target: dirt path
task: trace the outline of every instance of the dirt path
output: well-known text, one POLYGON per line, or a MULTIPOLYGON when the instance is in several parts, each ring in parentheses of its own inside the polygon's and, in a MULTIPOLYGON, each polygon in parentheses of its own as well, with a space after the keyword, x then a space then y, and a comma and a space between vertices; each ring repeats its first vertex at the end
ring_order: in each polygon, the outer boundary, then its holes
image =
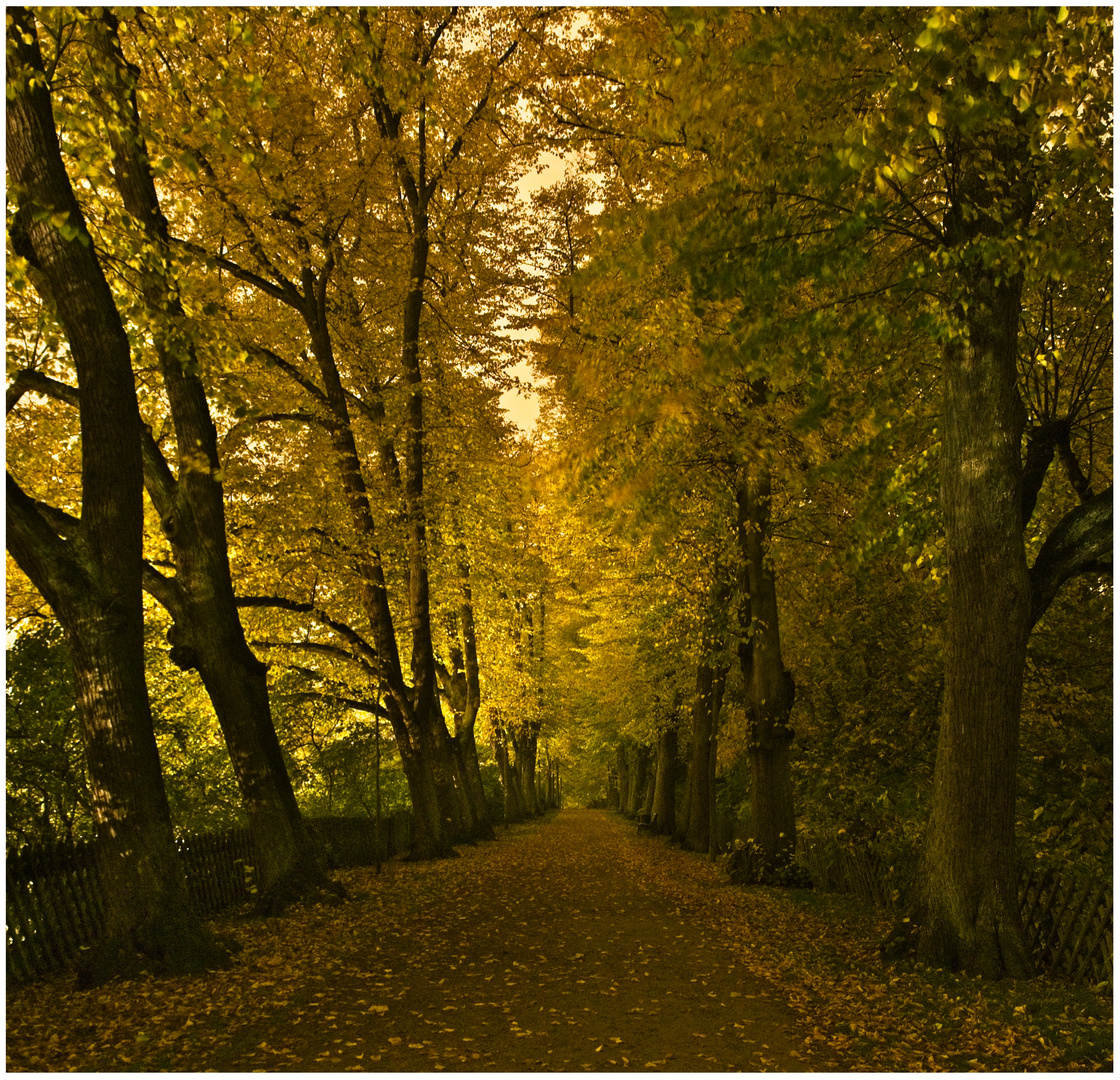
POLYGON ((13 991, 8 1000, 8 1069, 377 1070, 644 1070, 805 1069, 794 1053, 805 1039, 780 992, 737 967, 718 930, 685 900, 667 898, 657 883, 665 858, 688 859, 701 874, 696 889, 714 868, 637 835, 632 825, 607 813, 572 810, 441 862, 352 870, 341 875, 357 898, 340 906, 303 908, 278 921, 231 920, 220 925, 246 942, 236 970, 200 979, 142 981, 80 994, 59 983, 13 991))

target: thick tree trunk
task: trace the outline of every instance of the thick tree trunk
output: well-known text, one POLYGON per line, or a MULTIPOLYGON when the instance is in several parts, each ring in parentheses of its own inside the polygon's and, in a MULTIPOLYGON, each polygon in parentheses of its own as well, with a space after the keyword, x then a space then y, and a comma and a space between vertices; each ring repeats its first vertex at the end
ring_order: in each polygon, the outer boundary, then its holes
POLYGON ((668 723, 659 734, 653 801, 651 812, 651 832, 663 835, 673 835, 676 830, 676 782, 678 743, 676 727, 668 723))
POLYGON ((225 612, 212 619, 197 611, 200 605, 189 605, 190 614, 183 624, 190 627, 189 645, 180 632, 171 658, 179 657, 182 666, 196 666, 211 700, 234 764, 244 806, 259 855, 259 888, 257 908, 274 915, 309 891, 326 888, 337 894, 342 890, 328 881, 321 856, 299 810, 272 721, 265 667, 255 656, 245 640, 239 619, 231 623, 225 612), (188 661, 182 659, 184 649, 192 650, 188 661))
POLYGON ((966 969, 988 977, 1031 975, 1032 964, 1025 946, 1018 907, 1014 830, 1020 705, 1031 614, 1031 591, 1023 540, 1020 451, 1025 415, 1016 385, 1021 279, 997 280, 995 272, 976 265, 972 270, 966 331, 943 347, 942 496, 949 566, 949 596, 944 697, 930 813, 911 922, 918 928, 918 955, 935 966, 966 969))
POLYGON ((469 808, 464 805, 464 794, 458 783, 458 765, 451 736, 447 730, 438 701, 433 699, 429 707, 440 715, 430 718, 426 738, 420 743, 432 774, 439 803, 442 826, 446 838, 454 844, 468 839, 470 833, 469 808))
POLYGON ((130 345, 63 165, 34 20, 25 9, 9 9, 7 147, 9 175, 22 199, 10 229, 13 248, 30 262, 34 282, 56 314, 68 338, 81 396, 82 518, 70 538, 64 541, 10 476, 8 483, 8 549, 54 610, 65 632, 75 670, 78 709, 86 752, 105 903, 103 935, 81 962, 81 979, 90 984, 148 969, 185 974, 228 963, 228 951, 202 927, 192 906, 175 848, 145 682, 141 593, 142 515, 141 421, 133 382, 130 345), (29 196, 48 214, 32 213, 29 196))
POLYGON ((454 854, 454 849, 446 841, 441 808, 432 773, 428 760, 417 751, 397 703, 391 697, 387 701, 387 710, 401 757, 402 766, 408 786, 413 812, 413 821, 411 857, 421 859, 445 857, 454 854))
POLYGON ((794 736, 789 721, 794 701, 794 683, 782 660, 776 582, 765 554, 770 522, 771 476, 766 464, 755 464, 737 485, 737 533, 741 559, 741 634, 737 650, 747 697, 751 789, 751 836, 743 857, 752 865, 745 871, 751 881, 770 884, 780 879, 793 861, 796 837, 789 750, 794 736))

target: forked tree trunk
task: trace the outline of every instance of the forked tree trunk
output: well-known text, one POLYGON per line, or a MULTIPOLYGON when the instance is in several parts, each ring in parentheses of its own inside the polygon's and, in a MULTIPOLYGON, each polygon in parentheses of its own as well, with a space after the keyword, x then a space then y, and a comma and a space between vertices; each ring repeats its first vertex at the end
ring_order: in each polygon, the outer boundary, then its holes
MULTIPOLYGON (((381 556, 373 542, 376 532, 369 497, 327 321, 326 286, 333 264, 328 262, 317 277, 311 270, 304 270, 303 295, 293 292, 292 306, 304 317, 311 341, 311 350, 324 384, 321 403, 330 411, 329 433, 338 473, 356 534, 366 546, 355 555, 359 599, 374 631, 378 664, 391 704, 386 707, 404 764, 415 814, 411 856, 422 859, 454 856, 452 828, 460 815, 454 791, 446 728, 440 715, 437 725, 432 716, 436 712, 434 654, 430 680, 426 679, 421 647, 412 687, 405 682, 381 556)), ((423 637, 423 629, 413 627, 414 642, 423 637)), ((430 636, 430 618, 425 624, 430 636)))

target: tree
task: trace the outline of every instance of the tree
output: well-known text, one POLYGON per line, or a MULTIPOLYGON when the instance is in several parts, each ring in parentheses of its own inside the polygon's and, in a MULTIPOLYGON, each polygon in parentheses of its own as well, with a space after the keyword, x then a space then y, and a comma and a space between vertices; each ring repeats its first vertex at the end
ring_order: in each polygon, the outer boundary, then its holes
MULTIPOLYGON (((994 974, 1028 975, 1033 968, 1022 944, 1017 901, 1014 838, 1016 768, 1022 691, 1034 596, 1050 589, 1052 564, 1042 553, 1029 570, 1022 531, 1031 514, 1026 508, 1021 450, 1026 419, 1019 385, 1018 352, 1025 266, 1008 248, 1049 201, 1059 179, 1048 170, 1042 129, 1034 126, 1041 102, 1021 109, 1024 95, 1011 65, 1028 67, 1034 103, 1063 76, 1060 65, 1066 48, 1084 48, 1083 25, 1067 38, 1057 16, 1040 14, 1003 20, 955 19, 933 25, 930 52, 970 51, 957 94, 946 95, 946 140, 953 148, 948 159, 953 170, 943 224, 943 250, 952 258, 951 301, 956 330, 943 345, 942 496, 949 563, 949 601, 944 702, 931 812, 915 906, 920 952, 929 962, 994 974), (996 84, 989 69, 992 63, 1008 67, 1007 79, 996 84), (978 124, 974 109, 986 113, 978 124)), ((1111 495, 1102 507, 1083 502, 1062 524, 1083 531, 1069 562, 1053 576, 1061 580, 1101 557, 1111 548, 1111 495)), ((1064 547, 1064 537, 1055 531, 1050 542, 1064 547)))
POLYGON ((9 846, 79 838, 91 817, 91 806, 75 700, 72 665, 57 624, 46 622, 20 635, 6 652, 6 818, 9 846))
MULTIPOLYGON (((1058 12, 934 13, 922 24, 909 12, 880 12, 873 18, 779 12, 757 16, 734 63, 760 78, 727 83, 723 94, 686 98, 680 111, 714 152, 736 162, 737 173, 713 191, 712 208, 679 244, 698 283, 710 296, 743 298, 745 314, 736 327, 737 348, 758 351, 785 337, 782 359, 812 371, 811 345, 852 363, 856 351, 838 335, 863 327, 882 333, 900 317, 930 334, 929 353, 938 360, 942 395, 940 464, 950 589, 940 747, 923 866, 912 915, 922 955, 931 961, 995 974, 1028 972, 1015 903, 1014 792, 1023 668, 1035 601, 1075 573, 1098 571, 1111 542, 1110 492, 1084 501, 1056 526, 1030 567, 1025 550, 1024 413, 1017 360, 1024 290, 1048 280, 1065 281, 1101 256, 1085 247, 1079 219, 1099 220, 1107 181, 1108 124, 1102 84, 1111 70, 1099 14, 1058 12), (769 115, 752 96, 811 58, 819 74, 769 115), (742 124, 726 120, 740 94, 742 124), (722 135, 706 122, 719 116, 722 135), (773 317, 755 315, 768 302, 773 317)), ((699 56, 721 39, 695 21, 678 36, 683 51, 699 56)), ((828 408, 831 386, 818 376, 820 405, 828 408)))
POLYGON ((105 932, 82 965, 83 979, 95 983, 151 965, 169 972, 196 971, 228 962, 228 951, 202 927, 191 905, 175 848, 145 685, 141 593, 142 500, 141 421, 133 381, 128 339, 62 162, 52 111, 49 84, 34 20, 26 10, 15 9, 8 13, 8 160, 10 181, 18 208, 8 232, 11 244, 45 302, 51 304, 70 344, 81 395, 82 505, 80 521, 60 517, 28 497, 10 473, 7 479, 9 551, 53 608, 64 630, 74 667, 106 900, 105 932))

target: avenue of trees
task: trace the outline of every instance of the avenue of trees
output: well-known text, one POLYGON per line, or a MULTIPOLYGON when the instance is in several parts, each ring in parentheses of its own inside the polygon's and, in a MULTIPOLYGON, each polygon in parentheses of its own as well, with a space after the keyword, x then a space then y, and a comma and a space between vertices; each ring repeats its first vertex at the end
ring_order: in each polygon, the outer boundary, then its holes
POLYGON ((1108 9, 9 9, 7 14, 8 842, 96 835, 108 892, 107 936, 85 963, 91 982, 130 970, 190 971, 226 962, 225 950, 190 910, 173 831, 246 822, 262 853, 262 910, 332 889, 304 816, 412 806, 416 857, 440 857, 559 800, 613 804, 695 851, 715 851, 720 814, 737 823, 730 872, 743 882, 794 883, 798 835, 869 845, 912 867, 905 922, 892 943, 937 966, 1029 976, 1015 893, 1023 860, 1050 860, 1091 873, 1111 867, 1112 237, 1112 23, 1108 9), (542 415, 533 433, 517 429, 500 404, 524 361, 534 368, 542 415), (562 180, 537 178, 546 160, 566 163, 562 180))

